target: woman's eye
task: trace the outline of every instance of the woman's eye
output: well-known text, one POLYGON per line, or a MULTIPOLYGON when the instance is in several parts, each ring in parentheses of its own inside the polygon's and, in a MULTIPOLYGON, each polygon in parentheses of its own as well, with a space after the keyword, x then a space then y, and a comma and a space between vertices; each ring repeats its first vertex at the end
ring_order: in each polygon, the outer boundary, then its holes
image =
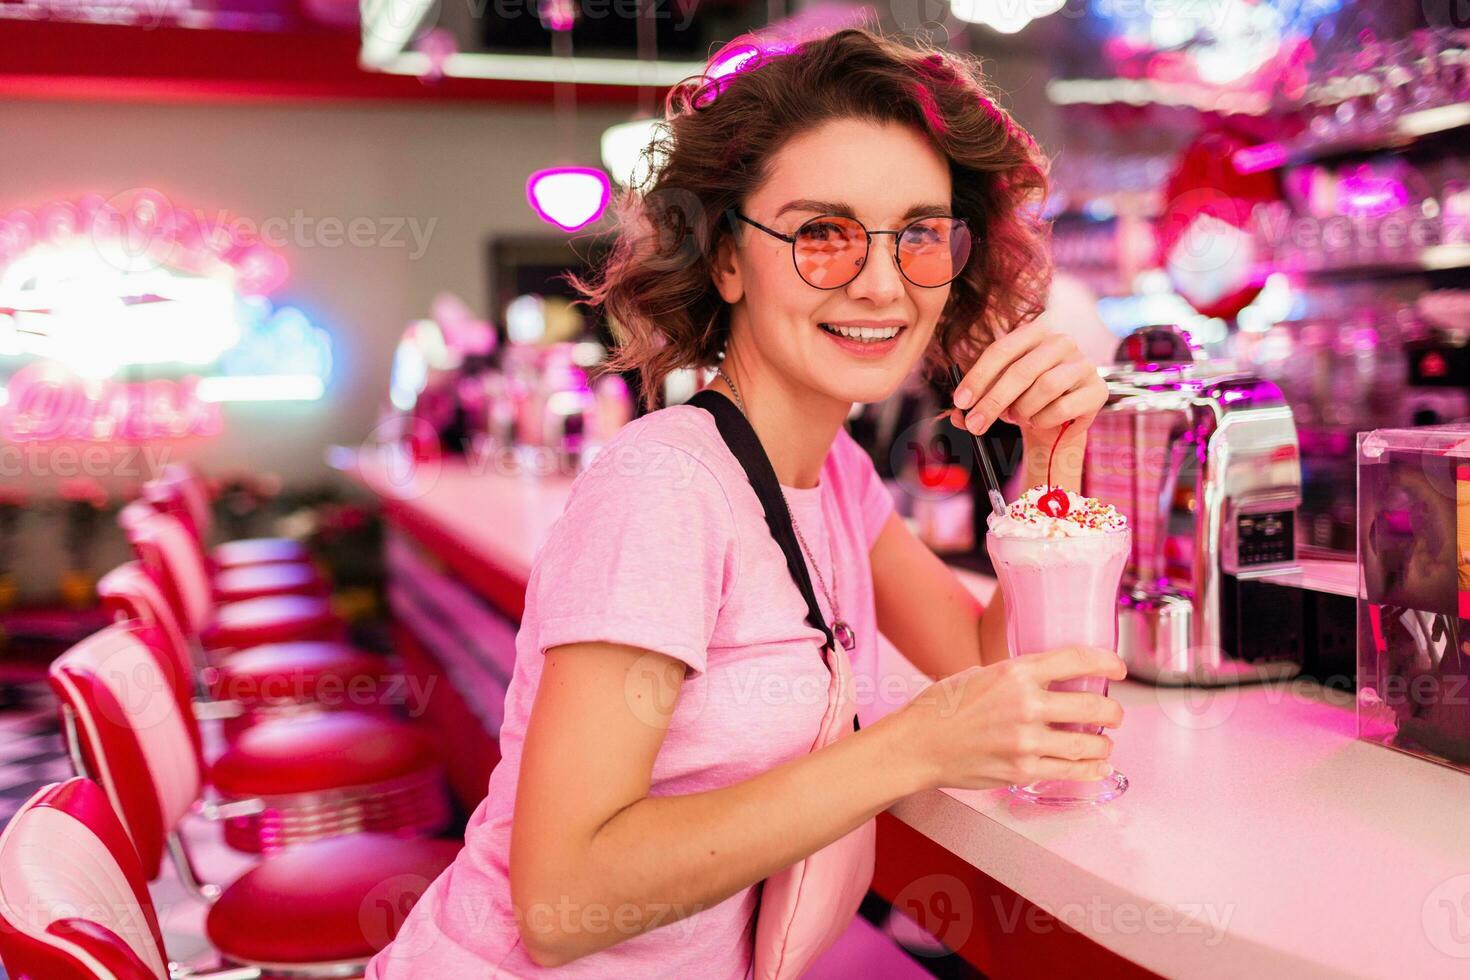
POLYGON ((905 232, 903 238, 905 244, 920 246, 936 244, 943 238, 936 225, 911 225, 905 232))
POLYGON ((842 235, 842 229, 835 225, 826 223, 804 225, 798 236, 803 241, 823 242, 842 235))

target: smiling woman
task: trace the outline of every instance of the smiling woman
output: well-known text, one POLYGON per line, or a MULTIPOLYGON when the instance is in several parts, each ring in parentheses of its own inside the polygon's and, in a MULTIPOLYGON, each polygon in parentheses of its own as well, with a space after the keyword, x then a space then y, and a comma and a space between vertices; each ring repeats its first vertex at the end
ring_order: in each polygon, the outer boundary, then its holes
POLYGON ((1045 161, 1030 138, 992 101, 974 61, 849 29, 746 62, 736 72, 682 86, 671 97, 665 166, 621 201, 622 230, 597 283, 573 283, 611 315, 620 345, 608 370, 638 369, 651 408, 670 370, 717 367, 720 377, 690 403, 657 408, 622 428, 579 476, 532 569, 500 735, 501 757, 456 863, 427 890, 396 939, 369 967, 370 979, 468 976, 647 977, 790 980, 850 923, 873 872, 873 817, 907 794, 939 785, 984 789, 1041 778, 1097 779, 1111 743, 1098 729, 1122 717, 1117 703, 1093 694, 1048 694, 1051 680, 1122 672, 1113 652, 1071 648, 982 667, 981 610, 947 567, 906 529, 871 460, 842 425, 854 402, 887 399, 921 362, 963 361, 1019 390, 1014 404, 1096 410, 1094 389, 1069 402, 1082 377, 1072 348, 1023 325, 1038 312, 1049 269, 1036 204, 1045 188, 1045 161), (932 692, 855 731, 854 690, 891 690, 898 677, 879 680, 879 627, 917 667, 942 680, 932 692), (1064 720, 1090 731, 1051 729, 1064 720))

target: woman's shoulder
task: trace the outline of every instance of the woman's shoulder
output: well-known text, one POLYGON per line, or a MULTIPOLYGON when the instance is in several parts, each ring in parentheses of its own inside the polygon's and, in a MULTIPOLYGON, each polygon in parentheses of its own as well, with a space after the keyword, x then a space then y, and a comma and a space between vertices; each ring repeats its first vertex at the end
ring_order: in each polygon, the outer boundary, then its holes
POLYGON ((615 438, 609 442, 609 447, 619 439, 646 440, 662 442, 694 454, 706 453, 712 448, 725 446, 710 412, 695 405, 684 403, 664 407, 643 415, 624 425, 615 438))
MULTIPOLYGON (((626 424, 604 448, 603 452, 631 456, 650 451, 651 447, 674 449, 702 464, 723 485, 733 479, 742 484, 749 482, 742 466, 726 444, 711 414, 697 405, 679 404, 652 411, 626 424)), ((825 465, 849 480, 860 480, 876 468, 871 457, 844 426, 839 426, 825 465)))
POLYGON ((657 409, 625 424, 599 451, 598 458, 626 466, 632 462, 672 453, 707 470, 723 487, 731 475, 730 464, 735 462, 709 412, 695 405, 681 404, 657 409))
MULTIPOLYGON (((643 479, 662 473, 679 477, 687 488, 696 469, 700 472, 699 480, 709 486, 719 486, 731 502, 744 497, 750 481, 743 467, 725 442, 711 414, 697 405, 679 404, 655 410, 627 423, 604 445, 588 471, 600 471, 599 480, 621 477, 643 479)), ((839 427, 824 466, 838 488, 855 488, 859 494, 865 484, 877 478, 874 461, 844 425, 839 427)))
POLYGON ((723 506, 730 508, 731 480, 737 475, 730 470, 734 461, 708 412, 695 406, 680 404, 659 409, 626 423, 596 454, 573 482, 569 502, 586 504, 589 498, 627 500, 636 499, 645 503, 681 507, 694 506, 691 496, 711 496, 723 499, 723 506))

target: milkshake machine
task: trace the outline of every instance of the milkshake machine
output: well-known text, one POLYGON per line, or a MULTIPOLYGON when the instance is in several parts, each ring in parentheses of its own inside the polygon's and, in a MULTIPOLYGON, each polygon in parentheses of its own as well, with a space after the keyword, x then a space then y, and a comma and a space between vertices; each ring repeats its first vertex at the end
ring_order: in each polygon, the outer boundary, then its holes
POLYGON ((1133 529, 1133 549, 1120 591, 1119 649, 1132 678, 1162 685, 1213 686, 1292 677, 1301 671, 1313 626, 1308 619, 1310 593, 1271 582, 1296 566, 1294 532, 1302 491, 1297 436, 1291 409, 1274 383, 1219 362, 1205 361, 1184 332, 1176 327, 1146 327, 1123 339, 1115 366, 1106 373, 1111 397, 1089 431, 1083 492, 1107 501, 1124 513, 1133 529))

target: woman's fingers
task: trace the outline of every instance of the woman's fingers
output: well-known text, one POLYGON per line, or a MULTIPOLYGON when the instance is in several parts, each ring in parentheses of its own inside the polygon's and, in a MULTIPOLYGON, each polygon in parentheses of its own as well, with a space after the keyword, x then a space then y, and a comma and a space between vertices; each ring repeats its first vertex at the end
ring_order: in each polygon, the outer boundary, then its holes
POLYGON ((1107 395, 1105 386, 1100 398, 1097 393, 1085 388, 1074 389, 1032 416, 1030 423, 1034 428, 1049 429, 1059 425, 1068 420, 1081 421, 1089 426, 1106 400, 1107 395))
POLYGON ((1112 765, 1105 759, 1082 760, 1078 761, 1052 758, 1044 758, 1038 760, 1028 768, 1026 782, 1043 779, 1083 781, 1093 781, 1105 778, 1112 773, 1112 765))
POLYGON ((1112 752, 1113 740, 1106 735, 1052 729, 1048 728, 1039 740, 1039 748, 1036 754, 1041 757, 1076 761, 1108 758, 1112 752))
POLYGON ((1114 680, 1122 680, 1127 674, 1126 664, 1116 652, 1102 647, 1076 646, 1027 655, 1015 660, 1017 670, 1030 671, 1034 680, 1044 687, 1052 681, 1089 676, 1104 676, 1114 680))
POLYGON ((980 434, 1042 376, 1058 365, 1064 363, 1075 350, 1075 344, 1068 338, 1057 335, 1051 335, 1009 364, 980 396, 974 407, 966 414, 966 427, 972 432, 980 434))
POLYGON ((1084 394, 1090 394, 1083 389, 1089 387, 1097 370, 1079 357, 1059 364, 1041 375, 1015 401, 1010 407, 1009 414, 1016 423, 1041 427, 1035 420, 1038 414, 1068 394, 1082 390, 1084 394))
POLYGON ((1002 336, 990 344, 966 373, 954 393, 954 403, 958 408, 969 411, 1007 367, 1045 340, 1049 333, 1035 321, 1002 336))
MULTIPOLYGON (((1036 732, 1026 740, 1028 751, 1016 760, 1018 781, 1027 782, 1037 779, 1056 779, 1093 780, 1105 777, 1112 769, 1108 762, 1114 746, 1112 739, 1104 734, 1059 729, 1042 723, 1036 732)), ((1077 715, 1111 715, 1108 711, 1099 710, 1098 703, 1108 701, 1098 695, 1056 694, 1063 701, 1049 703, 1048 716, 1072 717, 1084 723, 1088 720, 1077 715), (1057 710, 1055 704, 1066 703, 1066 699, 1072 699, 1071 707, 1057 710), (1077 710, 1076 705, 1085 705, 1085 710, 1077 710)))
POLYGON ((1115 700, 1098 693, 1088 692, 1047 691, 1042 694, 1042 717, 1049 723, 1072 723, 1116 728, 1121 725, 1124 713, 1121 705, 1115 700))

